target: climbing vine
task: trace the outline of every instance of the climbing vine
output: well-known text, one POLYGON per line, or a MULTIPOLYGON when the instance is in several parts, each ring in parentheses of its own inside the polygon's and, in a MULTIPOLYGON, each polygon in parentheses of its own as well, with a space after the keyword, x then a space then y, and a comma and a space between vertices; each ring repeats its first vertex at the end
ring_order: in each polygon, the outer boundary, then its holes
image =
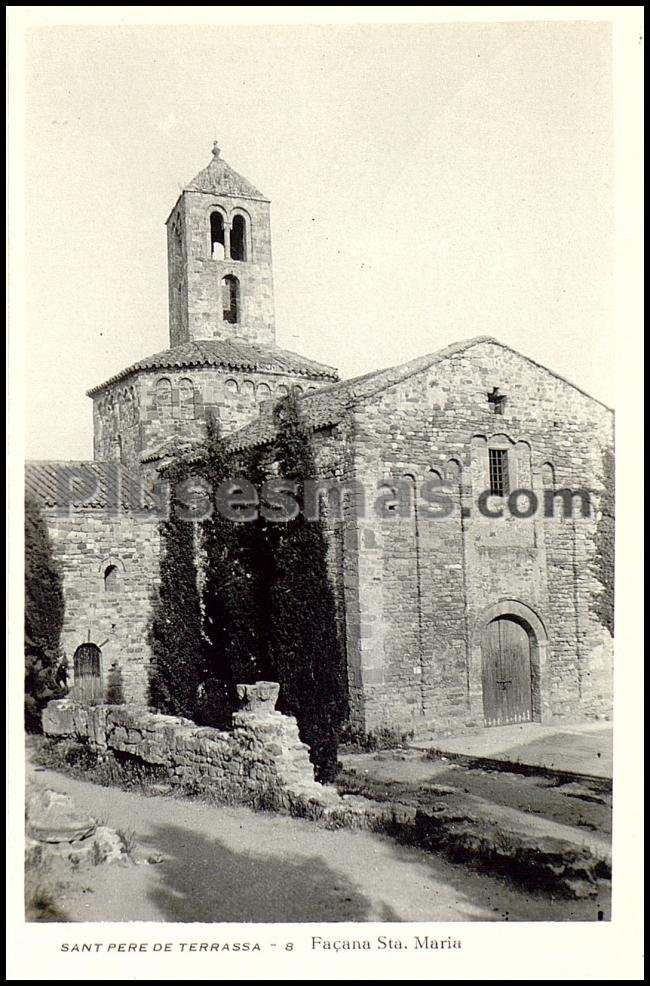
MULTIPOLYGON (((235 684, 267 679, 280 681, 280 710, 296 716, 303 741, 309 745, 318 778, 329 781, 336 772, 337 736, 348 711, 345 667, 337 630, 334 597, 327 570, 327 548, 321 523, 305 521, 302 511, 288 521, 278 522, 272 503, 261 501, 255 519, 239 520, 224 516, 217 501, 225 483, 234 476, 259 492, 269 477, 293 484, 301 506, 303 480, 316 474, 309 436, 301 424, 295 399, 289 396, 277 408, 278 437, 273 445, 230 454, 215 428, 208 429, 205 475, 212 493, 212 515, 202 525, 204 575, 202 588, 204 636, 207 642, 208 692, 234 708, 235 684)), ((219 704, 216 700, 206 718, 220 719, 219 704)))

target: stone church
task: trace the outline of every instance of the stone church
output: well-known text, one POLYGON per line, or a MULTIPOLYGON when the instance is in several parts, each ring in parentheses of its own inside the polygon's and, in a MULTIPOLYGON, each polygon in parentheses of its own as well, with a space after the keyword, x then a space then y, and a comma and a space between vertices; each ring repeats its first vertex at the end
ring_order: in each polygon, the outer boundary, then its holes
POLYGON ((216 143, 210 163, 183 189, 167 220, 170 348, 144 358, 87 392, 93 403, 94 459, 87 462, 27 462, 26 489, 42 506, 63 578, 66 605, 63 644, 73 682, 92 676, 95 698, 104 696, 110 666, 120 668, 126 702, 146 704, 150 655, 147 638, 158 575, 159 519, 152 484, 159 467, 203 437, 208 416, 215 416, 232 449, 268 444, 274 437, 273 403, 293 388, 312 437, 319 478, 352 491, 326 519, 330 572, 338 606, 340 635, 347 659, 351 720, 358 729, 452 729, 572 716, 608 715, 611 708, 612 639, 602 604, 609 587, 601 565, 608 457, 614 444, 612 411, 558 375, 489 336, 468 339, 400 365, 341 382, 335 369, 276 346, 269 200, 225 162, 216 143), (383 511, 359 510, 360 495, 385 497, 383 511), (567 503, 563 491, 589 491, 587 510, 579 496, 567 503))

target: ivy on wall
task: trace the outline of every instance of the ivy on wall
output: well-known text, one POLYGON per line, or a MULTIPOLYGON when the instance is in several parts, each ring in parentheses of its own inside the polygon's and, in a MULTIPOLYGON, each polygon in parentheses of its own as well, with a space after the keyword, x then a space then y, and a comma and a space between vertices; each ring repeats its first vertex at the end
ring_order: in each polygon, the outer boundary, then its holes
POLYGON ((202 546, 204 557, 204 568, 202 589, 203 627, 207 648, 204 718, 215 721, 226 720, 236 703, 235 685, 269 678, 271 671, 269 664, 266 627, 269 583, 268 560, 264 532, 259 523, 240 522, 226 518, 217 507, 216 496, 221 484, 233 477, 245 477, 251 481, 259 480, 254 456, 236 457, 227 452, 216 428, 210 424, 208 431, 206 464, 203 471, 212 497, 212 514, 202 525, 202 546))
POLYGON ((302 501, 302 482, 316 473, 309 436, 300 422, 296 400, 290 395, 277 408, 278 436, 272 446, 230 454, 213 423, 209 423, 203 473, 212 497, 212 515, 200 524, 200 546, 194 542, 193 526, 174 514, 164 527, 160 594, 151 638, 154 655, 151 693, 153 704, 164 711, 188 716, 203 724, 224 725, 236 703, 235 685, 264 679, 280 681, 280 710, 296 716, 302 740, 308 745, 318 780, 331 780, 336 772, 337 737, 348 710, 345 661, 337 632, 334 596, 327 570, 327 547, 321 523, 305 521, 302 512, 286 522, 274 520, 273 504, 266 503, 255 520, 229 519, 217 507, 217 492, 231 477, 244 479, 259 491, 270 474, 296 484, 298 502, 302 501), (202 556, 201 577, 197 579, 197 546, 202 556))

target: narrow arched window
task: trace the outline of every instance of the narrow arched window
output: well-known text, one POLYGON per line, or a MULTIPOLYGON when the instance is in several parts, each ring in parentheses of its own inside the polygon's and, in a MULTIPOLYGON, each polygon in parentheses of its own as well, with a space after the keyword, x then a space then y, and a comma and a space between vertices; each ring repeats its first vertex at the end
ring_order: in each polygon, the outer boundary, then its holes
POLYGON ((172 388, 171 381, 167 378, 162 378, 157 381, 155 389, 156 406, 160 414, 163 419, 168 419, 172 417, 172 388))
POLYGON ((246 220, 242 215, 236 214, 233 219, 230 237, 230 255, 232 260, 239 261, 247 261, 246 220))
POLYGON ((104 570, 104 588, 106 592, 114 592, 118 589, 119 579, 118 569, 116 565, 111 564, 104 570))
POLYGON ((210 216, 210 242, 211 246, 210 253, 211 258, 215 260, 223 260, 225 257, 225 231, 223 217, 219 211, 213 211, 210 216))
POLYGON ((223 320, 228 323, 235 324, 239 322, 239 284, 237 278, 232 275, 226 275, 222 280, 222 292, 223 320))
POLYGON ((193 382, 188 378, 182 378, 179 383, 179 406, 180 410, 179 417, 186 420, 194 419, 195 415, 195 394, 193 382))
POLYGON ((555 476, 555 471, 554 466, 549 462, 547 462, 542 465, 542 484, 544 489, 554 489, 556 481, 555 476))

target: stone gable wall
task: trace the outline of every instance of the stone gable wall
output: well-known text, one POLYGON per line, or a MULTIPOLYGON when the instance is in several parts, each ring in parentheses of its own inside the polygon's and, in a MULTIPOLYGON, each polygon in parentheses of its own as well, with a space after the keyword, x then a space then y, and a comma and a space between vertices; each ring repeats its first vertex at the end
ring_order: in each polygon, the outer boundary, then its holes
POLYGON ((365 730, 384 724, 401 727, 453 728, 482 723, 481 636, 491 609, 509 599, 541 621, 546 635, 536 716, 599 714, 611 709, 611 639, 593 615, 592 601, 601 590, 593 572, 595 519, 503 518, 495 522, 478 514, 476 499, 488 486, 488 447, 508 448, 514 487, 530 488, 543 498, 545 462, 555 467, 555 487, 600 489, 603 453, 613 442, 611 413, 548 372, 494 344, 482 344, 430 368, 358 405, 353 414, 355 475, 367 490, 377 490, 383 481, 412 477, 418 490, 437 473, 444 483, 443 494, 454 502, 454 515, 444 520, 428 520, 421 498, 417 516, 349 520, 356 533, 357 558, 345 557, 346 570, 355 569, 358 578, 346 581, 346 619, 356 609, 355 639, 348 642, 348 656, 361 683, 352 718, 365 730), (496 416, 486 397, 496 385, 508 398, 505 414, 496 416))

